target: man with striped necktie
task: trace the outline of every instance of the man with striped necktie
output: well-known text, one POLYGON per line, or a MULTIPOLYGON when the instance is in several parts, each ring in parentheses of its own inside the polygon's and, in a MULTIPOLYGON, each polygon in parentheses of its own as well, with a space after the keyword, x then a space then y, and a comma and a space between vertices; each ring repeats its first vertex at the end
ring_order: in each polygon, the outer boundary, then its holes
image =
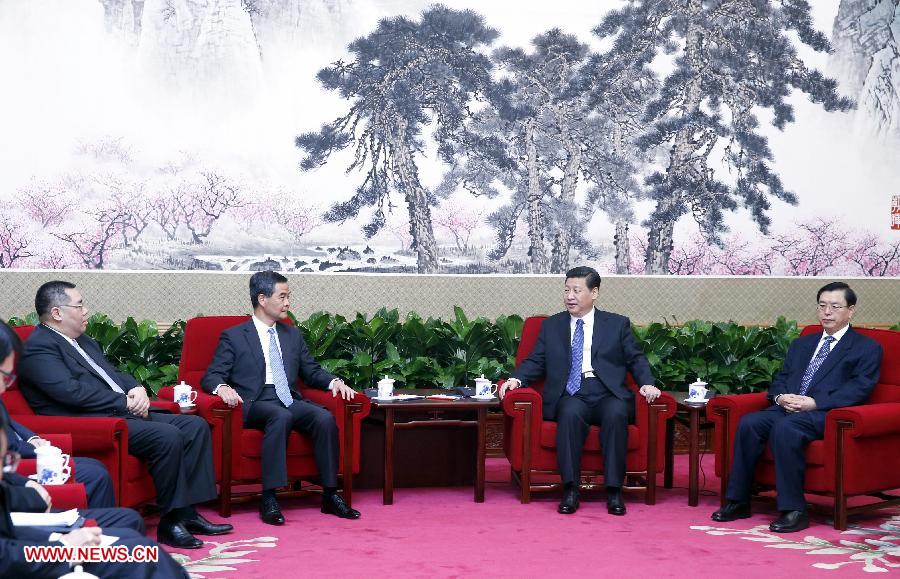
POLYGON ((337 492, 337 475, 340 449, 337 424, 333 415, 326 409, 302 397, 296 387, 298 376, 310 387, 330 390, 334 396, 352 399, 356 393, 340 379, 322 369, 311 355, 300 332, 295 326, 278 322, 287 318, 290 305, 290 292, 287 278, 274 271, 261 271, 251 276, 249 286, 253 315, 250 320, 222 332, 214 357, 201 381, 201 385, 207 392, 220 396, 231 408, 242 402, 245 427, 263 430, 263 439, 261 461, 263 490, 260 511, 261 520, 267 524, 280 525, 286 522, 275 497, 275 489, 287 485, 287 439, 292 430, 309 435, 313 440, 315 458, 323 489, 322 512, 349 519, 359 519, 360 513, 346 504, 337 492))
POLYGON ((713 521, 724 522, 750 517, 750 497, 755 465, 767 445, 771 447, 776 469, 777 506, 781 514, 770 526, 770 531, 784 533, 800 531, 808 527, 809 522, 803 490, 805 467, 805 450, 810 442, 824 437, 825 417, 828 410, 860 404, 865 401, 878 381, 883 351, 877 342, 854 331, 849 323, 855 311, 858 296, 845 282, 831 282, 817 292, 817 313, 824 332, 800 337, 790 345, 783 367, 773 380, 767 396, 772 405, 765 409, 742 417, 735 436, 733 464, 726 496, 728 503, 712 515, 713 521))

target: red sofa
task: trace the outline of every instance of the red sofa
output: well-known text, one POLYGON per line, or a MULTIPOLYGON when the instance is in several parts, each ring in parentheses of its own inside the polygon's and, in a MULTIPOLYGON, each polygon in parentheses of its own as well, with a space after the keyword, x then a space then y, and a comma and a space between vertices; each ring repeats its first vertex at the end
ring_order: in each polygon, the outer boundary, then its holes
MULTIPOLYGON (((239 500, 232 496, 232 486, 261 482, 261 460, 262 430, 243 428, 242 409, 240 405, 231 410, 218 397, 207 394, 200 387, 201 379, 213 357, 221 331, 248 320, 250 316, 214 316, 193 318, 186 323, 178 380, 193 386, 199 393, 196 401, 198 413, 210 423, 213 435, 216 471, 220 486, 220 515, 230 517, 232 500, 239 500)), ((360 466, 360 438, 361 420, 370 413, 370 402, 366 396, 358 395, 350 402, 334 396, 329 392, 309 388, 299 381, 298 386, 303 396, 326 407, 334 413, 341 438, 341 469, 344 499, 349 505, 352 500, 352 477, 346 473, 358 473, 360 466)), ((311 439, 292 431, 288 444, 288 479, 296 482, 316 477, 317 472, 311 439)), ((173 394, 169 387, 160 390, 160 397, 172 400, 173 394)))
MULTIPOLYGON (((550 490, 560 486, 556 453, 556 422, 542 420, 542 381, 525 388, 518 388, 507 393, 501 404, 504 415, 504 451, 510 463, 513 477, 521 488, 521 503, 529 503, 531 491, 550 490)), ((626 489, 645 490, 645 504, 655 504, 656 474, 664 469, 665 421, 674 415, 676 407, 674 399, 665 394, 649 405, 644 397, 635 394, 635 423, 628 426, 628 447, 626 459, 626 489)), ((582 488, 593 488, 603 484, 595 479, 602 474, 603 461, 597 427, 591 425, 582 458, 582 488)), ((529 317, 525 322, 516 358, 517 366, 529 355, 537 339, 540 326, 545 317, 529 317)), ((629 386, 637 392, 637 387, 628 375, 629 386)))
MULTIPOLYGON (((848 515, 900 504, 900 496, 886 495, 884 491, 900 488, 900 331, 854 328, 858 332, 874 339, 882 345, 884 352, 879 382, 867 401, 862 405, 831 410, 827 413, 824 439, 812 442, 807 449, 804 490, 808 493, 833 497, 834 529, 846 530, 848 515), (862 506, 848 507, 847 498, 861 495, 876 497, 881 501, 862 506)), ((715 470, 721 481, 721 500, 724 505, 733 454, 734 438, 741 416, 770 406, 764 392, 742 395, 717 396, 708 403, 707 416, 715 425, 715 470)), ((775 467, 771 451, 767 447, 755 470, 755 481, 762 488, 775 488, 775 467)), ((822 326, 807 326, 801 335, 823 332, 822 326)))
MULTIPOLYGON (((146 465, 142 460, 128 454, 127 429, 127 420, 121 418, 42 416, 34 413, 20 391, 14 385, 3 394, 3 400, 11 416, 35 432, 50 434, 63 433, 70 434, 72 438, 72 453, 78 456, 92 457, 104 463, 112 478, 118 506, 134 507, 153 501, 156 495, 154 484, 146 465)), ((34 328, 30 326, 13 327, 23 342, 27 340, 34 328)), ((176 403, 153 401, 152 406, 176 412, 180 411, 176 403)))

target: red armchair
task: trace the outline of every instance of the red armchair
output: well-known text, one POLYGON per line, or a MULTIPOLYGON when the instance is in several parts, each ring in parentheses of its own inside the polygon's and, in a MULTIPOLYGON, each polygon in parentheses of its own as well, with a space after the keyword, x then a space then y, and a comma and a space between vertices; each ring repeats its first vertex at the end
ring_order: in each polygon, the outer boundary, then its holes
MULTIPOLYGON (((68 417, 35 415, 22 394, 14 385, 3 394, 3 401, 12 417, 34 431, 47 434, 66 433, 72 436, 72 450, 75 455, 95 458, 104 463, 112 478, 118 506, 134 507, 153 501, 156 495, 155 487, 145 462, 128 454, 127 421, 121 418, 89 417, 68 417)), ((30 336, 34 328, 30 326, 19 326, 13 328, 23 342, 30 336)), ((178 407, 175 403, 153 401, 152 406, 179 412, 178 407)))
MULTIPOLYGON (((556 422, 542 420, 542 381, 525 388, 518 388, 507 393, 501 404, 504 415, 504 451, 511 465, 512 476, 521 487, 521 503, 529 503, 531 491, 551 490, 560 486, 556 453, 556 422)), ((676 402, 669 396, 664 394, 651 405, 642 396, 636 395, 635 423, 628 426, 628 447, 626 459, 626 488, 645 491, 645 504, 655 504, 656 474, 664 469, 664 452, 665 422, 675 414, 676 402), (627 484, 637 480, 643 480, 643 484, 627 484)), ((600 484, 597 479, 602 473, 603 460, 599 440, 599 428, 591 426, 582 458, 582 488, 594 488, 600 484)), ((525 322, 516 358, 517 365, 529 355, 535 344, 543 317, 529 317, 525 322)), ((637 390, 629 374, 629 385, 633 390, 637 390)))
MULTIPOLYGON (((862 405, 831 410, 827 413, 824 439, 811 442, 806 452, 805 492, 833 497, 834 529, 846 530, 848 515, 900 504, 900 496, 886 495, 884 491, 900 488, 900 363, 900 331, 853 328, 858 332, 874 339, 882 345, 884 352, 879 382, 866 402, 862 405), (848 507, 847 498, 861 495, 876 497, 883 500, 862 506, 848 507)), ((746 414, 764 409, 769 405, 764 392, 744 395, 717 396, 708 403, 707 416, 715 425, 715 470, 721 481, 721 501, 724 506, 733 455, 734 439, 740 418, 746 414)), ((775 488, 775 467, 771 451, 768 447, 756 467, 754 480, 762 488, 775 488)), ((807 326, 801 335, 822 332, 822 326, 807 326)))
MULTIPOLYGON (((198 411, 211 425, 214 444, 214 459, 218 479, 221 483, 219 513, 225 517, 230 516, 232 499, 237 501, 244 497, 232 497, 232 485, 258 483, 261 478, 261 462, 262 430, 243 428, 242 408, 238 406, 233 409, 228 408, 218 396, 208 395, 200 389, 200 381, 212 359, 222 331, 247 320, 248 316, 195 317, 186 324, 178 378, 199 390, 196 402, 198 411)), ((352 500, 352 474, 358 473, 360 468, 360 432, 362 419, 370 413, 370 403, 367 397, 358 395, 351 401, 333 397, 330 392, 307 388, 301 381, 298 385, 303 396, 326 407, 334 413, 341 438, 341 469, 344 499, 349 505, 352 500)), ((289 439, 287 453, 288 478, 294 482, 317 476, 312 443, 308 437, 292 432, 289 439)), ((160 398, 172 399, 171 387, 160 390, 160 398)))
MULTIPOLYGON (((66 510, 74 508, 83 509, 88 507, 85 488, 83 484, 75 482, 75 464, 70 459, 71 475, 66 484, 56 485, 46 485, 45 487, 52 500, 52 508, 59 510, 66 510)), ((64 454, 72 455, 72 436, 65 434, 50 434, 38 433, 42 438, 49 441, 55 446, 61 449, 64 454)), ((28 476, 36 473, 36 459, 21 459, 16 471, 19 475, 28 476)))

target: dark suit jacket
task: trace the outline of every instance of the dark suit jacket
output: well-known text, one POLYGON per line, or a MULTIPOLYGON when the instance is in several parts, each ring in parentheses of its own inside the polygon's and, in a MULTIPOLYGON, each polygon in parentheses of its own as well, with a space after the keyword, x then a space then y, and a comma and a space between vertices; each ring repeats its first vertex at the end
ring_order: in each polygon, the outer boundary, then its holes
MULTIPOLYGON (((858 405, 867 399, 878 380, 883 352, 881 345, 876 341, 860 334, 850 328, 834 347, 813 377, 806 395, 815 399, 817 410, 824 411, 847 406, 858 405)), ((789 393, 799 394, 802 378, 822 336, 821 332, 798 338, 790 345, 783 367, 773 380, 767 396, 773 403, 776 396, 789 393)))
MULTIPOLYGON (((595 309, 591 353, 591 365, 596 376, 614 395, 628 402, 633 402, 633 394, 626 384, 626 373, 630 372, 637 383, 641 385, 655 383, 649 364, 643 352, 638 345, 631 330, 630 320, 624 316, 595 309)), ((545 378, 543 393, 543 416, 545 420, 555 420, 557 403, 565 391, 571 364, 571 348, 570 313, 562 312, 543 320, 534 349, 511 375, 526 385, 541 378, 545 378)))
MULTIPOLYGON (((211 394, 218 384, 228 384, 236 390, 243 400, 243 412, 245 421, 254 401, 260 396, 265 380, 265 361, 260 340, 252 319, 222 332, 214 357, 201 381, 202 388, 211 394)), ((293 325, 277 323, 276 327, 286 374, 294 399, 302 399, 295 384, 299 376, 307 386, 326 390, 335 376, 323 370, 311 355, 299 330, 293 325)))
POLYGON ((16 452, 23 458, 35 458, 35 447, 30 443, 26 441, 32 437, 37 435, 34 432, 19 423, 12 420, 1 399, 0 402, 0 414, 5 420, 8 445, 8 450, 16 452))
MULTIPOLYGON (((23 395, 36 413, 50 415, 83 416, 128 416, 126 395, 112 390, 106 382, 74 348, 62 336, 40 324, 25 343, 18 367, 23 395)), ((77 340, 79 344, 126 393, 138 383, 128 374, 118 371, 105 357, 98 343, 87 335, 82 335, 77 340)))

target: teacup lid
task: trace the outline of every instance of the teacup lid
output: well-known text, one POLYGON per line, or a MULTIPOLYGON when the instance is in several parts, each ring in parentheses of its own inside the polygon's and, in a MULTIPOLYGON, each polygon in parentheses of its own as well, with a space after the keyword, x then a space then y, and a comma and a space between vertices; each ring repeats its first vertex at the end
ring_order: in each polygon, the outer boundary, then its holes
POLYGON ((699 380, 696 381, 690 384, 690 386, 704 386, 704 387, 709 383, 699 380))
POLYGON ((84 571, 82 565, 77 565, 72 571, 61 576, 59 579, 100 579, 95 575, 84 571))

